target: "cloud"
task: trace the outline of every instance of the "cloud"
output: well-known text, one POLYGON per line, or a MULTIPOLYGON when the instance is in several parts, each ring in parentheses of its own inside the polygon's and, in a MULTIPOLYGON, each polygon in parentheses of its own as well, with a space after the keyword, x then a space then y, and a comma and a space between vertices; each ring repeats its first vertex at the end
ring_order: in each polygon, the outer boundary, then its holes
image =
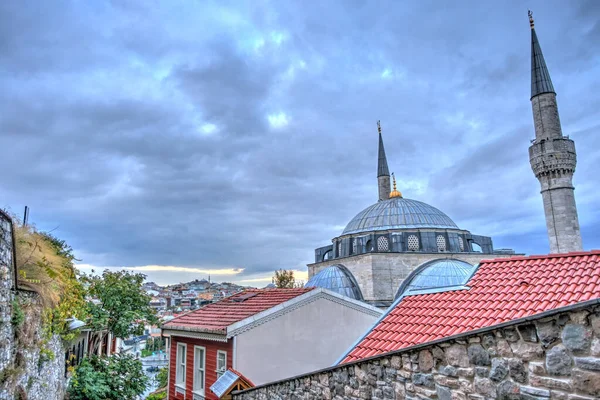
MULTIPOLYGON (((192 279, 210 272, 216 279, 267 280, 280 267, 304 272, 317 247, 328 244, 355 214, 376 201, 377 120, 381 120, 390 169, 395 172, 402 195, 430 203, 448 214, 459 226, 478 234, 493 235, 495 245, 535 254, 549 251, 538 184, 528 165, 527 147, 534 134, 529 99, 529 29, 524 8, 515 4, 479 4, 445 7, 433 2, 372 4, 368 2, 327 1, 309 8, 298 3, 252 2, 161 3, 150 7, 140 0, 97 4, 58 1, 47 7, 36 4, 0 2, 0 141, 11 149, 0 156, 0 169, 5 170, 0 187, 0 205, 19 213, 25 204, 31 207, 30 221, 68 241, 85 264, 131 268, 159 267, 145 270, 149 278, 165 282, 192 279), (213 272, 237 269, 234 275, 213 272)), ((564 132, 576 140, 579 161, 575 182, 585 248, 600 247, 594 178, 599 157, 597 138, 600 75, 594 58, 598 25, 596 1, 572 3, 533 2, 537 30, 557 93, 564 132)))

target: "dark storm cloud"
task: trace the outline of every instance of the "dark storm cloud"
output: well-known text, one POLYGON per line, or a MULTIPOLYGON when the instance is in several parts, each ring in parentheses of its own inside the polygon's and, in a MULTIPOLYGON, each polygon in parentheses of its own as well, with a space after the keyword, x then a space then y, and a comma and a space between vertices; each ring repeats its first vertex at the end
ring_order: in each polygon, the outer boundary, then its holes
MULTIPOLYGON (((53 2, 52 7, 13 1, 0 3, 0 136, 3 150, 0 166, 5 173, 0 189, 0 205, 19 212, 25 203, 32 207, 31 219, 42 229, 53 229, 75 247, 85 263, 101 266, 169 265, 204 269, 245 268, 242 277, 255 277, 281 267, 301 269, 312 260, 313 248, 327 244, 355 214, 376 200, 376 121, 381 118, 389 163, 405 196, 426 201, 448 213, 460 226, 480 234, 493 234, 496 246, 536 253, 548 252, 539 187, 529 168, 527 148, 534 134, 529 102, 529 34, 525 7, 534 8, 539 38, 558 93, 563 130, 576 140, 579 162, 575 179, 585 247, 598 247, 594 165, 599 161, 596 143, 599 77, 597 52, 598 2, 465 3, 413 2, 323 2, 307 7, 303 2, 192 3, 148 5, 140 1, 104 3, 53 2)), ((153 271, 148 274, 164 281, 190 278, 190 273, 153 271)))

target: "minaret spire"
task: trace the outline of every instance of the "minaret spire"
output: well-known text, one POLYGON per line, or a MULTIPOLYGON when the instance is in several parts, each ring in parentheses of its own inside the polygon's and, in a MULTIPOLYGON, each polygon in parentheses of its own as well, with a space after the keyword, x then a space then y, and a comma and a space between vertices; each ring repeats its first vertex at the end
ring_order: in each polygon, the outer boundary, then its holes
POLYGON ((378 172, 377 176, 378 180, 378 187, 379 201, 385 200, 389 199, 390 191, 390 176, 383 142, 380 121, 377 121, 378 132, 379 136, 378 161, 378 172))
POLYGON ((556 100, 556 96, 534 27, 534 23, 531 10, 528 14, 531 30, 531 99, 534 120, 535 138, 529 149, 530 162, 533 172, 540 183, 551 253, 562 253, 582 250, 582 244, 572 181, 576 165, 576 154, 574 141, 563 135, 556 100))
POLYGON ((544 59, 535 30, 534 25, 533 15, 532 11, 528 11, 531 30, 531 98, 543 93, 555 93, 553 85, 544 59))

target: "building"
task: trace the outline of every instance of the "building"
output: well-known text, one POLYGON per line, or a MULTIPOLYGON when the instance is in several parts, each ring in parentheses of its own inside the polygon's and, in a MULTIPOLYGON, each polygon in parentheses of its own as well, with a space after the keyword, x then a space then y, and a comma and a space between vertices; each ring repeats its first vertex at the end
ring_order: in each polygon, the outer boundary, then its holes
POLYGON ((551 253, 562 253, 582 250, 582 243, 572 180, 575 170, 577 160, 574 141, 567 136, 563 136, 558 110, 555 91, 537 37, 531 12, 529 13, 531 32, 531 99, 535 131, 535 137, 529 149, 530 164, 533 171, 540 183, 551 253))
POLYGON ((332 239, 333 244, 315 249, 315 262, 308 265, 309 286, 325 287, 332 290, 337 290, 320 282, 331 281, 320 273, 330 277, 332 273, 342 276, 346 286, 353 286, 351 297, 381 307, 387 307, 392 303, 404 279, 413 271, 423 266, 438 262, 443 263, 447 260, 475 265, 483 259, 515 255, 513 250, 494 250, 491 237, 473 234, 469 231, 461 228, 447 215, 438 209, 423 202, 406 198, 397 190, 395 177, 393 181, 393 188, 390 192, 390 175, 381 131, 381 127, 378 122, 379 143, 377 177, 378 181, 378 201, 360 212, 350 221, 340 235, 332 239))
POLYGON ((554 255, 505 258, 483 261, 471 270, 455 268, 452 281, 448 280, 448 274, 431 267, 413 273, 407 278, 400 296, 381 319, 353 346, 338 359, 343 363, 357 360, 462 333, 496 325, 594 299, 600 299, 600 251, 554 255))
POLYGON ((163 326, 163 335, 170 337, 169 399, 218 399, 209 389, 228 368, 234 368, 254 383, 258 384, 332 365, 343 351, 347 348, 382 315, 382 311, 369 305, 322 288, 302 288, 298 289, 259 289, 247 290, 171 320, 163 326))

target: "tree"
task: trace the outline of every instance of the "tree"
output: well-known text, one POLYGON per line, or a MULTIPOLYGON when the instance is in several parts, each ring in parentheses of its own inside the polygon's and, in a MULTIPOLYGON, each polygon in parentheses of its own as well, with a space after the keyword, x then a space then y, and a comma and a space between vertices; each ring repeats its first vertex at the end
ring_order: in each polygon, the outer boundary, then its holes
POLYGON ((85 358, 77 368, 70 382, 68 391, 70 400, 134 400, 145 391, 149 379, 144 373, 142 363, 131 355, 123 355, 117 354, 109 357, 102 357, 94 356, 90 358, 85 358))
POLYGON ((277 288, 291 288, 298 287, 295 280, 294 273, 292 270, 279 269, 277 272, 276 270, 273 278, 273 282, 277 288))
POLYGON ((149 305, 151 297, 143 291, 142 286, 146 275, 133 273, 126 271, 118 271, 112 272, 106 269, 101 276, 85 275, 84 280, 88 287, 88 293, 95 301, 88 302, 88 308, 90 319, 88 326, 97 331, 105 330, 112 333, 116 337, 124 339, 132 335, 143 335, 145 324, 159 324, 154 310, 149 305))

